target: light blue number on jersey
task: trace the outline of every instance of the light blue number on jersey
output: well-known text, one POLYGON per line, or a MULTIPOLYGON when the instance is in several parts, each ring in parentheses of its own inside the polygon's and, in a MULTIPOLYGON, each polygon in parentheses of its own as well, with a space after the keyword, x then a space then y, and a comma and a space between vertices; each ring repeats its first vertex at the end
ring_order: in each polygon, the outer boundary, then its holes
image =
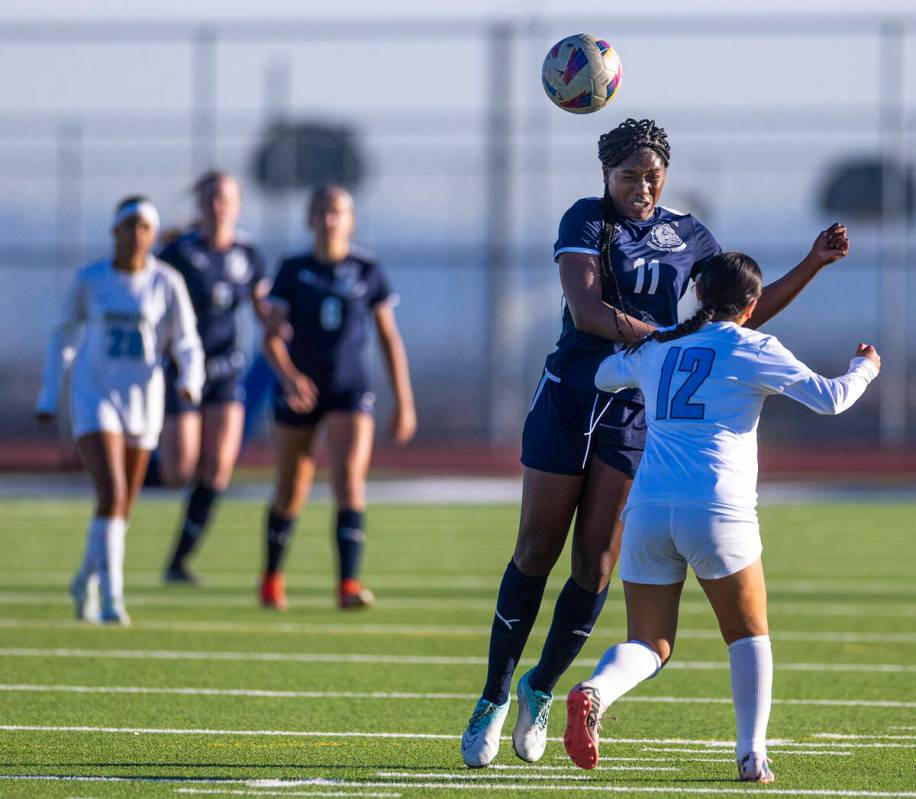
POLYGON ((342 321, 342 303, 340 299, 336 297, 330 296, 325 298, 322 302, 320 310, 320 322, 323 329, 327 331, 334 331, 340 328, 342 321))
POLYGON ((128 329, 113 327, 108 330, 109 336, 108 357, 114 359, 128 359, 137 360, 142 358, 144 354, 143 342, 141 332, 135 329, 128 329))
POLYGON ((709 348, 693 347, 683 350, 679 347, 671 347, 662 366, 657 398, 656 419, 689 420, 699 420, 705 418, 705 403, 691 403, 690 400, 705 380, 709 377, 715 357, 715 351, 709 348), (689 373, 688 377, 669 401, 671 382, 676 370, 689 373))

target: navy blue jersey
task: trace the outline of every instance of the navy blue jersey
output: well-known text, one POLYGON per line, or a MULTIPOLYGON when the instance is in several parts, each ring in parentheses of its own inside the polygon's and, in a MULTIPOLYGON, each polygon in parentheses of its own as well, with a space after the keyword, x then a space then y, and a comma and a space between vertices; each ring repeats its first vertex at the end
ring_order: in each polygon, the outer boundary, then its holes
MULTIPOLYGON (((677 305, 686 290, 689 280, 697 276, 707 260, 721 251, 721 247, 707 228, 689 214, 671 210, 658 206, 647 221, 623 219, 616 223, 611 250, 611 259, 626 311, 631 315, 658 326, 668 326, 677 323, 677 305)), ((585 389, 594 390, 594 376, 601 361, 619 349, 621 345, 576 329, 568 308, 564 305, 562 331, 555 350, 546 360, 546 369, 564 382, 585 389)), ((563 216, 554 248, 555 261, 564 252, 576 252, 599 256, 599 238, 603 224, 602 198, 592 197, 578 200, 563 216)), ((621 304, 613 298, 608 299, 615 305, 621 304)))
POLYGON ((198 330, 207 360, 207 372, 210 379, 229 376, 226 371, 240 372, 244 361, 238 351, 235 312, 240 304, 250 299, 253 287, 265 277, 264 260, 258 251, 249 244, 237 242, 229 250, 221 252, 212 250, 199 232, 191 231, 165 247, 158 257, 176 268, 184 277, 197 318, 198 330))
POLYGON ((288 258, 281 263, 269 296, 270 300, 288 307, 288 320, 292 327, 293 335, 288 347, 293 364, 325 391, 366 390, 369 384, 367 356, 368 324, 373 309, 380 303, 391 297, 391 291, 382 270, 373 258, 354 250, 342 261, 331 264, 321 262, 310 253, 288 258))

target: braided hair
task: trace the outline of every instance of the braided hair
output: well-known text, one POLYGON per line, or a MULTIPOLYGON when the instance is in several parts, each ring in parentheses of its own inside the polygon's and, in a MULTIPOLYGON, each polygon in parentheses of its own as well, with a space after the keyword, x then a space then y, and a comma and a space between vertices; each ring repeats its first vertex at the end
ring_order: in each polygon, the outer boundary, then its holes
MULTIPOLYGON (((615 128, 599 137, 598 148, 599 159, 604 170, 609 170, 619 165, 639 149, 646 148, 656 153, 667 167, 670 160, 670 148, 667 135, 663 128, 657 126, 653 119, 636 120, 629 118, 615 128)), ((615 226, 620 218, 605 183, 603 202, 603 223, 599 238, 599 275, 602 285, 602 298, 624 314, 629 315, 611 260, 611 247, 615 234, 615 226)), ((627 318, 631 338, 637 338, 634 328, 627 318)), ((622 336, 618 315, 614 314, 618 333, 622 336)))
POLYGON ((631 354, 650 341, 666 342, 686 336, 696 332, 715 317, 735 317, 761 296, 763 285, 761 269, 753 258, 738 252, 724 252, 712 257, 704 266, 697 281, 701 297, 701 307, 693 316, 670 329, 656 331, 629 346, 626 353, 631 354))

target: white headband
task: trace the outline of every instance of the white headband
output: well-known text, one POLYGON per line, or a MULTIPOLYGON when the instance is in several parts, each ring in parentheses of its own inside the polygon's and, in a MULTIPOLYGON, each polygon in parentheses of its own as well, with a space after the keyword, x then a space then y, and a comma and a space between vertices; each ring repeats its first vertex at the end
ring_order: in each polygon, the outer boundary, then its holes
POLYGON ((132 202, 125 205, 116 212, 113 220, 112 227, 117 228, 123 221, 135 217, 139 217, 146 220, 153 227, 158 230, 160 222, 159 214, 155 206, 150 202, 146 200, 132 202))

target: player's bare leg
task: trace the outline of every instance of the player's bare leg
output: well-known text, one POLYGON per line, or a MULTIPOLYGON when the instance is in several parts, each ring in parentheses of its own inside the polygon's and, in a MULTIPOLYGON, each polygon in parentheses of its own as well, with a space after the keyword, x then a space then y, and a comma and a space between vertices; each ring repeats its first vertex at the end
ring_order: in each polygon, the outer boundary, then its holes
POLYGON ((343 609, 369 607, 375 600, 371 591, 361 585, 357 576, 365 539, 364 522, 366 483, 373 445, 374 419, 370 414, 359 412, 332 412, 327 415, 327 436, 333 487, 337 506, 335 536, 338 552, 339 581, 338 604, 343 609))
POLYGON ((199 455, 195 470, 196 480, 187 503, 184 519, 171 561, 166 571, 165 578, 168 582, 183 583, 193 583, 197 580, 187 569, 186 560, 199 545, 207 529, 213 509, 222 492, 228 487, 239 454, 244 424, 244 406, 239 402, 213 403, 203 405, 199 414, 180 414, 178 418, 192 416, 198 419, 199 455))
POLYGON ((266 607, 285 610, 287 606, 284 575, 282 568, 295 520, 308 498, 314 478, 315 466, 313 453, 316 431, 316 426, 295 426, 276 424, 274 428, 277 454, 277 472, 274 497, 269 510, 266 528, 266 563, 260 590, 261 603, 266 607))
POLYGON ((575 764, 586 769, 595 768, 599 761, 600 721, 609 706, 639 683, 655 674, 672 653, 676 634, 679 604, 683 583, 667 585, 649 585, 623 582, 628 624, 627 641, 610 648, 600 660, 591 677, 573 688, 567 699, 568 714, 564 742, 568 754, 575 764))
POLYGON ((771 704, 773 663, 768 631, 766 586, 761 560, 726 578, 715 580, 699 580, 716 614, 723 638, 729 647, 732 689, 737 725, 736 755, 740 780, 767 783, 773 781, 766 750, 766 732, 771 704))
MULTIPOLYGON (((129 494, 126 463, 126 450, 124 436, 118 433, 98 432, 80 437, 76 443, 79 454, 93 480, 96 496, 96 513, 90 527, 87 551, 91 573, 98 573, 101 593, 101 610, 99 618, 102 622, 126 624, 129 620, 123 606, 123 563, 127 513, 129 509, 129 494)), ((80 594, 85 602, 88 585, 85 580, 80 584, 80 574, 70 588, 79 609, 80 594)))
POLYGON ((176 487, 186 485, 193 476, 200 456, 202 419, 198 411, 185 411, 180 413, 166 415, 159 443, 159 466, 163 485, 176 487))

